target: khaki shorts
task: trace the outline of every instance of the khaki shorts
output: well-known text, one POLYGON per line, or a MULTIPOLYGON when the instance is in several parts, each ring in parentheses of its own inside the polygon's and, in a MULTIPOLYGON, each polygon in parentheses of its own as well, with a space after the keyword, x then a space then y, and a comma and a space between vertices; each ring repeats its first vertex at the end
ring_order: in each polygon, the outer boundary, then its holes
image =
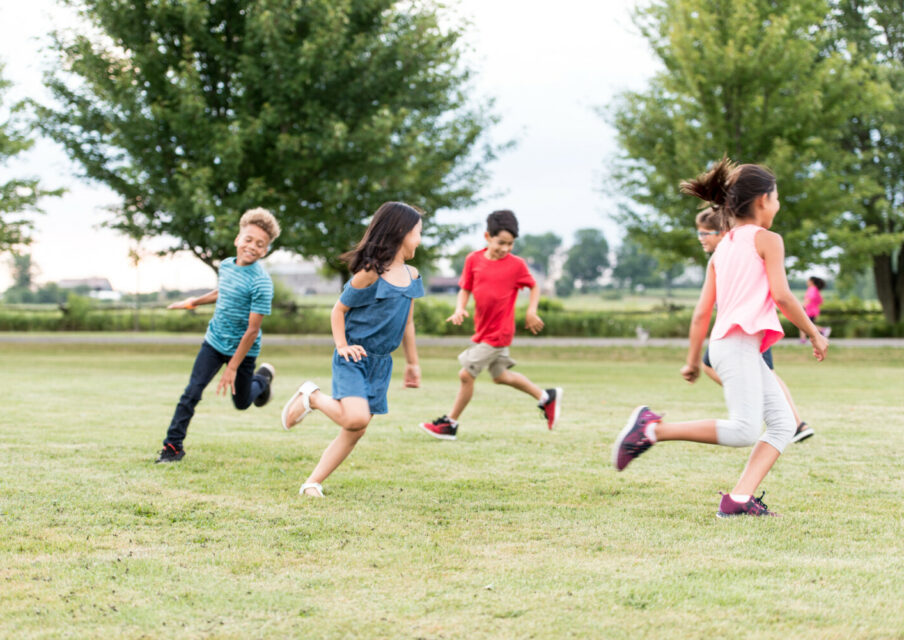
POLYGON ((458 356, 459 363, 471 376, 476 378, 484 368, 488 368, 491 376, 495 379, 502 375, 507 369, 514 367, 517 363, 509 356, 509 347, 496 347, 483 343, 475 343, 458 356))

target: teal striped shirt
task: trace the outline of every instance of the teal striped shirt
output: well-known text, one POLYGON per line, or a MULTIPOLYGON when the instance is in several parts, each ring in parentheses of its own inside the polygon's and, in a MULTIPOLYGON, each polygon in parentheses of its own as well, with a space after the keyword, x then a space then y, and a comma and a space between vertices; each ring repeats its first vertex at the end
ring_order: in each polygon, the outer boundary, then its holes
MULTIPOLYGON (((220 353, 229 356, 234 354, 244 334, 248 328, 250 312, 270 316, 273 293, 272 280, 258 260, 247 266, 240 266, 235 263, 235 258, 228 258, 222 262, 219 269, 218 294, 215 310, 206 332, 205 341, 220 353)), ((260 351, 262 331, 259 330, 255 341, 247 355, 256 357, 260 351)))

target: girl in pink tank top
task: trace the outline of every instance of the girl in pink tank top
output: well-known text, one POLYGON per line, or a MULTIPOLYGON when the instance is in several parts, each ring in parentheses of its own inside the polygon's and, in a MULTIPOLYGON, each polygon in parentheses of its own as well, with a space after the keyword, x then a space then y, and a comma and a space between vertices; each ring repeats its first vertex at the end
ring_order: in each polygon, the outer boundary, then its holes
POLYGON ((716 304, 719 312, 710 337, 710 358, 724 388, 729 417, 669 424, 646 406, 637 407, 613 444, 613 465, 620 471, 657 442, 670 440, 689 441, 738 447, 755 445, 738 482, 730 492, 722 494, 717 515, 721 517, 740 515, 774 515, 759 498, 753 495, 794 434, 795 422, 789 405, 772 372, 759 354, 784 336, 775 307, 810 338, 817 361, 824 360, 829 341, 821 335, 790 290, 784 267, 783 238, 769 229, 780 207, 775 177, 767 168, 757 165, 735 165, 725 157, 709 171, 680 185, 683 192, 699 198, 717 210, 721 228, 727 234, 717 247, 706 271, 706 278, 691 322, 687 361, 680 373, 691 384, 700 376, 702 346, 716 304), (767 430, 760 436, 764 419, 767 430))

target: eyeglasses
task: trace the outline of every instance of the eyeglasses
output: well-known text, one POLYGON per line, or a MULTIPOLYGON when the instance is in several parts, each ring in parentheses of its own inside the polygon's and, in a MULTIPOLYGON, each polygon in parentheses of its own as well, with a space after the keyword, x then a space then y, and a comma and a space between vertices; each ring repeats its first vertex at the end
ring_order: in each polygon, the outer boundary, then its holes
POLYGON ((709 236, 716 236, 720 234, 722 232, 718 231, 714 230, 715 231, 697 231, 697 235, 699 238, 703 238, 709 236))

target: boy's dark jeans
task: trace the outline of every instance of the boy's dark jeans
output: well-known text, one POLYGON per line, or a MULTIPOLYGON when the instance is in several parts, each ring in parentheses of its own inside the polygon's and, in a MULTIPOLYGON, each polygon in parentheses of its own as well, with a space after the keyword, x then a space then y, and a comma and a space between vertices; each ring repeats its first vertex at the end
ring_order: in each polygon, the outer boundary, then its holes
MULTIPOLYGON (((220 353, 204 341, 195 360, 189 382, 177 406, 167 433, 164 445, 170 444, 177 449, 181 449, 189 423, 194 414, 194 409, 200 400, 204 390, 223 365, 229 362, 232 357, 220 353)), ((265 378, 254 374, 255 356, 246 356, 238 368, 235 380, 235 393, 232 397, 235 408, 242 410, 247 409, 266 387, 268 383, 265 378)))

